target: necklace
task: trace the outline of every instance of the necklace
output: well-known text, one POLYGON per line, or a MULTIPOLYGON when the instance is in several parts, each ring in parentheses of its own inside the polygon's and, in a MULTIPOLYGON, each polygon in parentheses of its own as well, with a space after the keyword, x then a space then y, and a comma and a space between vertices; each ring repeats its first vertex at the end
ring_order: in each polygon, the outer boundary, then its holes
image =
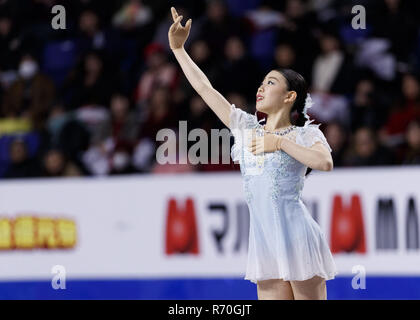
POLYGON ((288 133, 293 130, 296 126, 294 125, 290 125, 290 126, 285 129, 284 129, 281 131, 270 131, 263 129, 265 132, 272 133, 278 135, 284 135, 288 133))

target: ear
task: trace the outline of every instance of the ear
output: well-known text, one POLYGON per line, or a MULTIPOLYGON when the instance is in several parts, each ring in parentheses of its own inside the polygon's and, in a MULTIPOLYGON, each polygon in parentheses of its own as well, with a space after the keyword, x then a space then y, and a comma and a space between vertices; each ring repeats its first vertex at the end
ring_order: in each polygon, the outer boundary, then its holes
POLYGON ((285 103, 294 103, 295 99, 296 101, 297 93, 294 91, 288 91, 288 93, 286 95, 285 103))

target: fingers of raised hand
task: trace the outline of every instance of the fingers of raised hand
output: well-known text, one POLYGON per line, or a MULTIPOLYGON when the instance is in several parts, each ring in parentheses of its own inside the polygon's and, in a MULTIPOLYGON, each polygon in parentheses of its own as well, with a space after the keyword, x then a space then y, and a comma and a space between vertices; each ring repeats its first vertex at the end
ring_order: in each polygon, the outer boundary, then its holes
POLYGON ((170 32, 174 32, 178 30, 180 26, 181 27, 182 27, 180 23, 180 20, 181 22, 183 16, 178 16, 175 21, 171 26, 170 28, 170 32))
POLYGON ((180 27, 182 27, 181 22, 181 21, 183 17, 182 15, 180 16, 178 16, 175 21, 176 22, 174 22, 177 28, 180 27))
POLYGON ((171 11, 173 19, 174 23, 175 22, 178 16, 178 14, 175 8, 173 7, 171 7, 171 11))
POLYGON ((191 27, 192 19, 190 19, 186 22, 185 26, 186 30, 188 30, 189 31, 191 27))

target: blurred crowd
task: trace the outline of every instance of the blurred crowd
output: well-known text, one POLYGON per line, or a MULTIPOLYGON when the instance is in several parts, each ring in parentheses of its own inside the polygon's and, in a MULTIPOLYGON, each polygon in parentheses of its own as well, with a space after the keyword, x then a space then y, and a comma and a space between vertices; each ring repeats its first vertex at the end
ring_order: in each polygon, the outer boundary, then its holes
MULTIPOLYGON (((193 19, 191 33, 184 47, 213 85, 231 103, 251 113, 255 114, 255 94, 265 74, 274 68, 291 68, 301 73, 307 80, 315 105, 307 112, 324 133, 331 147, 335 167, 420 165, 420 5, 418 1, 388 0, 177 0, 106 0, 0 0, 0 178, 78 176, 102 176, 118 174, 239 170, 238 164, 211 164, 211 150, 208 164, 181 163, 188 155, 177 152, 176 159, 181 164, 158 164, 155 152, 161 143, 155 137, 161 128, 179 129, 179 121, 187 121, 188 130, 201 128, 208 132, 225 127, 187 81, 169 48, 167 33, 172 21, 170 7, 175 6, 181 16, 193 19), (366 29, 352 29, 353 5, 363 5, 366 10, 366 29), (53 5, 64 5, 66 29, 52 29, 53 5)), ((171 139, 166 142, 178 148, 181 141, 171 139)))

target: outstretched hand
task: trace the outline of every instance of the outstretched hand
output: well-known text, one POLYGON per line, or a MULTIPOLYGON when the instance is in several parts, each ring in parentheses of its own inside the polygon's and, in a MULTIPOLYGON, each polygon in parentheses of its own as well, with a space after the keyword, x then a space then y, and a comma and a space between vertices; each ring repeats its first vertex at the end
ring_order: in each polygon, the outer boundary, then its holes
POLYGON ((171 6, 171 11, 173 19, 173 23, 169 29, 168 34, 170 48, 173 50, 183 47, 187 38, 188 38, 191 27, 192 19, 189 19, 186 23, 183 27, 181 23, 183 16, 179 16, 175 8, 171 6))

